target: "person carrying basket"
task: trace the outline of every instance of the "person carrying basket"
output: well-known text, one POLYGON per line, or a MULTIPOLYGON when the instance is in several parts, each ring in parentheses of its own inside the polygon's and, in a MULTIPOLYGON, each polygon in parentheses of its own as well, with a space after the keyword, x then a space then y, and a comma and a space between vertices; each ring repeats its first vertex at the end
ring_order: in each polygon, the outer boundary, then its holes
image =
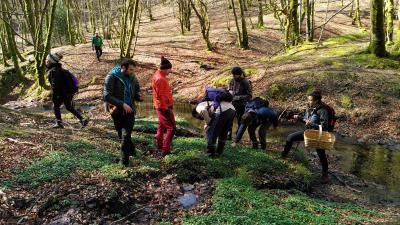
MULTIPOLYGON (((317 130, 322 126, 322 131, 326 131, 330 132, 333 130, 335 123, 335 114, 333 109, 322 101, 322 95, 320 91, 315 91, 308 96, 308 105, 303 118, 298 115, 293 116, 297 120, 302 119, 306 126, 306 130, 302 130, 292 133, 288 135, 286 143, 284 149, 281 154, 282 158, 286 158, 294 142, 304 141, 304 134, 308 129, 317 130)), ((327 150, 317 146, 316 150, 319 157, 321 163, 322 169, 321 183, 329 183, 330 179, 328 173, 328 162, 325 150, 327 150)))

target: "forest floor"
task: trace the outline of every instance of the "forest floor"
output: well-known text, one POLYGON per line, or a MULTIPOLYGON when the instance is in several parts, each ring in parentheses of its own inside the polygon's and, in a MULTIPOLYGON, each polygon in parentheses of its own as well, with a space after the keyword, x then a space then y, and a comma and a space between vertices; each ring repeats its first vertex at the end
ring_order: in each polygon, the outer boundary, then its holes
MULTIPOLYGON (((129 222, 139 224, 267 224, 273 222, 277 224, 396 224, 400 214, 399 206, 389 201, 371 201, 366 194, 377 186, 335 169, 335 159, 330 166, 334 174, 331 185, 318 184, 318 157, 306 157, 304 151, 295 151, 287 161, 278 158, 281 143, 268 137, 269 152, 255 151, 242 146, 234 150, 227 149, 221 159, 209 159, 204 154, 205 140, 182 119, 178 120, 179 128, 178 136, 174 143, 174 154, 163 158, 151 154, 156 123, 153 116, 138 118, 133 135, 139 154, 131 159, 131 166, 128 170, 117 165, 119 144, 110 119, 103 112, 100 104, 104 77, 118 61, 119 49, 110 48, 106 40, 101 63, 97 61, 89 44, 59 47, 53 50, 64 53, 64 67, 79 75, 81 89, 75 100, 79 103, 95 103, 96 109, 90 111, 91 126, 80 130, 68 113, 66 121, 68 125, 64 130, 48 130, 54 120, 51 115, 21 113, 0 107, 0 205, 0 223, 45 224, 104 224, 129 222), (198 198, 198 204, 189 209, 182 208, 176 198, 188 193, 183 189, 190 189, 198 198)), ((235 29, 227 31, 222 6, 218 2, 211 7, 211 40, 216 48, 214 52, 205 51, 196 18, 192 18, 193 30, 184 35, 179 35, 178 22, 166 8, 157 6, 154 11, 155 22, 143 19, 134 58, 138 63, 136 73, 144 92, 150 94, 150 81, 162 54, 171 59, 174 71, 170 78, 176 99, 183 101, 191 101, 201 96, 206 85, 225 84, 230 77, 229 70, 234 64, 244 67, 253 84, 255 95, 266 95, 274 108, 291 113, 304 109, 306 94, 317 88, 323 89, 326 101, 335 108, 339 117, 338 133, 369 141, 388 143, 400 141, 399 114, 400 82, 399 74, 400 64, 397 58, 379 59, 365 53, 368 43, 368 33, 354 27, 346 9, 326 25, 320 45, 304 44, 285 53, 280 51, 282 47, 282 35, 279 25, 271 15, 265 16, 266 28, 250 30, 250 50, 237 49, 235 29), (203 70, 201 65, 207 65, 213 69, 203 70)), ((8 100, 36 100, 34 95, 24 87, 18 87, 8 96, 8 100)), ((317 11, 317 21, 324 21, 324 11, 317 11)), ((332 15, 341 6, 338 1, 333 3, 332 15)), ((318 39, 320 28, 315 32, 318 39)), ((257 17, 254 11, 253 23, 257 17)), ((369 24, 366 17, 363 24, 369 24)))
POLYGON ((89 127, 80 130, 77 122, 70 114, 64 115, 67 128, 62 130, 48 129, 54 123, 51 113, 30 114, 18 112, 0 107, 0 168, 0 223, 5 224, 131 224, 335 224, 395 224, 400 218, 400 206, 389 199, 372 200, 369 195, 369 191, 385 193, 377 184, 364 181, 354 176, 336 170, 335 160, 331 160, 332 182, 326 186, 319 183, 318 160, 316 156, 307 157, 304 148, 292 153, 287 161, 279 158, 281 143, 276 137, 268 137, 268 151, 252 150, 243 145, 233 149, 227 148, 221 158, 212 159, 205 155, 206 142, 202 136, 190 127, 185 120, 178 118, 178 130, 171 155, 162 158, 151 152, 154 148, 154 135, 157 123, 153 116, 138 118, 134 129, 133 140, 136 144, 137 156, 131 157, 129 169, 117 165, 119 141, 113 129, 112 121, 103 111, 100 104, 95 109, 91 110, 92 120, 89 127), (183 208, 177 198, 192 195, 196 197, 198 203, 190 208, 183 208))
MULTIPOLYGON (((343 10, 327 24, 322 35, 320 44, 303 44, 284 53, 282 46, 282 35, 279 24, 271 14, 265 16, 265 29, 249 29, 250 50, 241 50, 237 47, 235 28, 227 32, 225 14, 220 11, 224 4, 218 1, 210 6, 211 32, 210 37, 215 48, 213 52, 204 51, 205 46, 200 34, 197 18, 192 17, 192 31, 180 36, 178 20, 173 17, 173 13, 165 7, 157 6, 154 11, 154 21, 149 21, 147 17, 143 17, 134 58, 138 63, 136 74, 144 92, 150 94, 151 79, 163 54, 173 62, 173 72, 169 79, 177 101, 192 101, 202 96, 206 85, 226 85, 230 78, 229 69, 235 65, 242 65, 253 85, 254 96, 265 96, 269 98, 273 107, 280 111, 287 109, 284 117, 303 110, 305 106, 306 94, 316 89, 323 90, 324 101, 334 107, 339 118, 337 129, 338 133, 364 141, 392 144, 400 141, 400 107, 398 103, 400 96, 399 58, 393 57, 380 59, 366 53, 369 41, 368 32, 356 28, 348 15, 349 9, 343 10), (202 69, 206 65, 207 69, 202 69)), ((101 62, 97 62, 95 55, 89 44, 73 46, 65 46, 52 50, 62 52, 65 56, 63 60, 64 67, 79 75, 81 89, 76 101, 87 102, 101 98, 103 81, 110 69, 118 63, 119 49, 108 47, 114 44, 112 40, 106 40, 101 62)), ((13 100, 35 96, 30 92, 25 92, 17 87, 7 100, 13 100)), ((316 15, 317 26, 324 21, 323 3, 316 15)), ((340 1, 332 3, 329 16, 341 8, 340 1)), ((256 11, 251 11, 252 21, 256 21, 256 11)), ((315 33, 318 40, 321 30, 317 29, 315 33)), ((368 26, 368 18, 364 17, 363 23, 368 26)), ((231 26, 235 25, 231 20, 231 26)))

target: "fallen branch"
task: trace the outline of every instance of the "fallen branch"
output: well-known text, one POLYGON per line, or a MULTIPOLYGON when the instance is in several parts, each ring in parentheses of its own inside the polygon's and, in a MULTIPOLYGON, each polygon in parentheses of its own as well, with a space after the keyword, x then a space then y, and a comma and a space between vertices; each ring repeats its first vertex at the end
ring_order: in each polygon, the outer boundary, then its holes
POLYGON ((115 224, 121 222, 125 220, 136 213, 144 209, 146 207, 142 207, 132 212, 126 216, 118 220, 111 222, 110 225, 115 224))
POLYGON ((16 144, 23 144, 25 145, 34 146, 35 144, 31 142, 18 141, 18 140, 11 138, 10 138, 5 139, 9 142, 16 144))
POLYGON ((330 174, 338 180, 342 185, 351 190, 357 193, 362 193, 362 191, 354 188, 350 186, 343 180, 338 176, 335 174, 331 172, 328 173, 330 174))

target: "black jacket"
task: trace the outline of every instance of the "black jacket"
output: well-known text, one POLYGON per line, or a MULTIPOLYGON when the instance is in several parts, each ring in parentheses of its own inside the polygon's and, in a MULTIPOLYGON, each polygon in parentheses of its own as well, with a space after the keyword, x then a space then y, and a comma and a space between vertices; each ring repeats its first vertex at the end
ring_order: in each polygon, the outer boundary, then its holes
POLYGON ((233 105, 237 106, 237 105, 241 106, 245 106, 247 102, 251 100, 252 98, 252 86, 251 81, 245 78, 244 78, 239 81, 237 81, 234 79, 231 80, 229 84, 228 89, 229 91, 233 92, 233 105))
MULTIPOLYGON (((109 103, 118 107, 118 108, 122 108, 124 103, 124 84, 122 80, 121 76, 123 76, 120 71, 116 68, 114 68, 107 76, 105 80, 104 88, 103 93, 104 100, 108 103, 109 103)), ((131 88, 132 106, 134 110, 135 108, 135 101, 140 101, 140 88, 139 83, 136 77, 134 76, 130 76, 131 88)))
POLYGON ((54 63, 49 66, 48 71, 48 79, 52 89, 53 97, 64 97, 70 95, 71 95, 68 90, 66 83, 67 82, 65 73, 63 71, 62 67, 60 63, 54 63))
POLYGON ((319 129, 319 125, 322 125, 322 129, 325 131, 329 130, 328 129, 329 119, 329 115, 326 104, 322 102, 314 108, 308 107, 305 112, 304 121, 307 120, 311 120, 312 123, 310 124, 308 128, 315 129, 319 129))

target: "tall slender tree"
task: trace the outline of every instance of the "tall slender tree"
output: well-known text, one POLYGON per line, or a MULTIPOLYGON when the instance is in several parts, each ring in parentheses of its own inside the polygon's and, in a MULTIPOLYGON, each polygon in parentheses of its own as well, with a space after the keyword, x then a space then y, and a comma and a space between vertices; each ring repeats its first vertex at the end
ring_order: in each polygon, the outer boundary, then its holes
POLYGON ((383 0, 371 0, 371 40, 369 48, 371 52, 372 53, 379 57, 384 57, 386 54, 385 42, 384 21, 384 5, 383 0))
POLYGON ((393 44, 393 35, 394 29, 393 25, 394 13, 394 0, 386 0, 385 8, 386 28, 386 41, 389 45, 393 44))
POLYGON ((207 50, 212 51, 213 47, 210 41, 209 37, 211 24, 209 18, 208 12, 208 8, 206 2, 203 0, 190 0, 190 3, 199 21, 202 35, 204 41, 206 42, 207 50))

